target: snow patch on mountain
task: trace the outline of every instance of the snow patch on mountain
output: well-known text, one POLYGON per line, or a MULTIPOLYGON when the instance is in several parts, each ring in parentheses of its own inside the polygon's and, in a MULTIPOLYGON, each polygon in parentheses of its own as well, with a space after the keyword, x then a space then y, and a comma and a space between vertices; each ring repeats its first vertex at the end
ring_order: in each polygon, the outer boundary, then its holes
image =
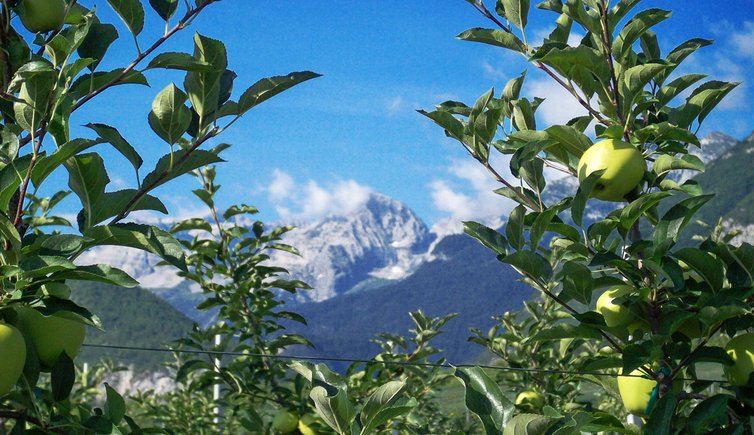
POLYGON ((362 207, 347 215, 333 215, 316 222, 302 224, 284 236, 284 242, 296 247, 301 253, 300 258, 284 252, 272 253, 272 263, 288 269, 291 276, 309 283, 315 289, 299 294, 299 301, 322 301, 343 293, 366 279, 377 278, 394 280, 403 278, 414 271, 424 261, 423 257, 434 238, 426 226, 407 206, 384 195, 372 193, 362 207))

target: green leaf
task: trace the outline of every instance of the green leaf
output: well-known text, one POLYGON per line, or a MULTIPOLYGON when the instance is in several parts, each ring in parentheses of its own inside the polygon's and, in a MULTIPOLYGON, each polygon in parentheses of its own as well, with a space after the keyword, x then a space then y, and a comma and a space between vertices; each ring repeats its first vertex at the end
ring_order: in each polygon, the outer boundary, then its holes
POLYGON ((40 186, 43 181, 57 168, 70 158, 75 155, 101 142, 100 140, 79 139, 75 139, 61 145, 51 155, 41 157, 37 162, 32 172, 31 180, 35 186, 40 186))
POLYGON ((599 340, 602 336, 598 330, 592 327, 582 324, 575 325, 563 323, 556 324, 557 325, 541 330, 529 338, 533 341, 544 341, 565 339, 572 338, 580 338, 592 340, 599 340))
POLYGON ((687 74, 675 79, 660 89, 657 94, 658 103, 661 107, 667 104, 682 92, 700 80, 701 80, 708 76, 704 74, 687 74))
POLYGON ((672 432, 672 427, 674 412, 678 404, 678 401, 675 395, 671 391, 659 399, 652 410, 646 425, 644 429, 644 433, 650 435, 665 435, 672 432))
POLYGON ((482 43, 505 48, 518 52, 524 52, 524 47, 523 43, 519 38, 512 34, 501 30, 493 29, 473 28, 463 32, 456 37, 459 39, 469 41, 482 43))
POLYGON ((684 42, 671 51, 666 58, 666 61, 672 66, 661 73, 657 80, 659 83, 663 83, 666 78, 690 55, 700 48, 713 44, 713 41, 704 39, 695 38, 684 42))
POLYGON ((519 98, 520 92, 524 82, 526 75, 527 71, 525 69, 521 74, 521 75, 515 78, 508 81, 504 88, 502 95, 504 99, 511 100, 516 100, 519 98))
POLYGON ((137 172, 143 163, 143 160, 136 150, 120 133, 116 128, 103 124, 90 123, 85 125, 87 127, 96 132, 102 141, 109 143, 128 160, 137 172))
POLYGON ((704 171, 704 162, 698 157, 694 155, 688 154, 678 158, 667 155, 660 155, 655 161, 653 165, 653 170, 657 175, 661 175, 673 170, 692 170, 702 172, 704 171))
POLYGON ((465 407, 479 417, 487 435, 499 435, 512 415, 515 408, 513 403, 505 397, 500 388, 481 368, 476 367, 472 368, 456 368, 454 375, 464 384, 465 392, 465 407))
POLYGON ((680 127, 685 128, 689 127, 696 118, 700 125, 714 107, 718 105, 739 83, 732 83, 720 81, 709 81, 696 88, 687 99, 685 104, 677 109, 673 110, 669 115, 670 121, 680 127))
POLYGON ((92 220, 95 211, 94 206, 104 194, 105 187, 109 183, 110 179, 107 175, 102 157, 98 154, 94 153, 87 153, 74 156, 68 159, 65 164, 69 174, 69 186, 79 198, 83 207, 79 224, 80 231, 83 231, 95 224, 92 220))
POLYGON ((194 52, 194 58, 198 61, 208 64, 211 68, 203 71, 189 71, 184 81, 184 87, 193 108, 201 118, 206 118, 219 108, 220 102, 221 77, 227 68, 227 56, 225 46, 221 41, 196 34, 194 38, 195 47, 194 52))
POLYGON ((504 236, 498 232, 484 225, 471 221, 463 221, 464 232, 478 241, 485 246, 499 255, 507 255, 508 249, 508 244, 504 236))
POLYGON ((567 149, 569 153, 574 155, 576 158, 580 158, 587 149, 592 146, 591 140, 585 135, 577 129, 571 126, 563 125, 554 125, 545 129, 549 137, 557 141, 567 149))
POLYGON ((82 234, 91 239, 90 246, 110 245, 137 248, 157 255, 164 260, 182 270, 187 271, 184 251, 181 245, 170 233, 153 226, 130 223, 125 224, 116 224, 91 227, 82 234))
POLYGON ((670 17, 671 12, 659 9, 649 9, 638 13, 628 22, 615 39, 612 46, 612 52, 620 62, 627 59, 632 49, 633 44, 650 28, 670 17))
MULTIPOLYGON (((97 72, 83 75, 76 79, 71 86, 69 93, 74 99, 79 99, 94 91, 103 87, 119 77, 123 74, 123 69, 117 69, 107 72, 97 72)), ((112 85, 138 84, 148 86, 148 82, 145 76, 140 71, 131 70, 116 82, 112 85)))
POLYGON ((630 229, 643 214, 661 202, 665 198, 671 196, 671 193, 667 192, 652 192, 638 198, 623 209, 620 214, 620 222, 621 232, 624 237, 630 229))
POLYGON ((91 281, 92 282, 101 282, 127 288, 133 288, 140 284, 125 272, 119 269, 103 264, 91 265, 77 266, 76 268, 54 273, 50 279, 91 281))
POLYGON ((179 150, 171 154, 164 155, 157 163, 154 170, 145 177, 142 183, 143 186, 147 186, 151 189, 161 185, 173 179, 190 172, 198 168, 223 161, 217 154, 211 151, 197 150, 190 152, 187 150, 179 150))
POLYGON ((566 301, 572 299, 587 305, 591 302, 591 297, 594 286, 594 280, 592 277, 591 270, 587 267, 580 263, 575 261, 567 261, 557 275, 562 282, 563 289, 559 296, 566 301))
POLYGON ((628 95, 633 102, 633 96, 643 90, 646 85, 661 72, 670 67, 669 65, 661 63, 646 63, 648 64, 638 65, 627 69, 624 74, 624 82, 628 91, 628 95))
POLYGON ((728 403, 731 397, 726 394, 718 394, 704 400, 695 407, 689 416, 685 426, 691 435, 701 434, 704 433, 706 428, 713 427, 713 423, 727 421, 727 413, 728 403))
POLYGON ((530 4, 530 0, 501 0, 498 2, 504 6, 505 13, 505 17, 509 19, 515 26, 522 30, 524 29, 527 24, 527 20, 530 4))
POLYGON ((360 419, 363 427, 360 433, 364 435, 372 433, 379 426, 398 416, 406 414, 418 404, 415 398, 411 398, 401 397, 400 394, 405 386, 405 383, 400 381, 391 381, 379 387, 369 398, 364 405, 360 414, 360 419))
POLYGON ((319 415, 323 420, 328 425, 339 434, 345 435, 350 433, 350 426, 355 416, 355 412, 344 390, 335 389, 331 391, 322 386, 314 386, 309 395, 312 400, 319 415))
POLYGON ((184 104, 187 99, 187 95, 171 83, 157 95, 152 104, 152 110, 149 115, 148 120, 151 127, 157 135, 170 145, 177 143, 190 126, 191 120, 191 111, 184 104))
POLYGON ((140 0, 107 0, 110 5, 115 11, 134 35, 135 36, 139 35, 143 29, 144 25, 144 10, 140 0))
POLYGON ((52 368, 51 379, 53 399, 57 402, 62 402, 68 398, 75 382, 75 368, 72 360, 63 350, 52 368))
POLYGON ((519 250, 523 248, 526 242, 524 235, 524 219, 526 215, 526 209, 523 205, 519 205, 510 213, 506 227, 506 235, 510 246, 516 250, 519 250))
POLYGON ((501 435, 543 435, 547 433, 550 428, 562 419, 562 417, 550 417, 542 415, 532 414, 519 414, 509 421, 501 435))
POLYGON ((660 220, 655 228, 653 238, 655 244, 660 245, 668 239, 676 241, 680 232, 691 220, 696 212, 705 204, 715 196, 714 195, 701 195, 692 197, 681 201, 669 209, 660 220))
POLYGON ((445 129, 446 135, 462 142, 464 138, 464 124, 451 113, 443 110, 439 110, 431 112, 427 112, 422 110, 418 110, 419 113, 433 120, 436 124, 445 129))
POLYGON ((158 14, 163 20, 168 21, 173 17, 178 7, 179 0, 149 0, 151 6, 158 14))
POLYGON ((599 170, 591 173, 587 178, 580 182, 579 187, 572 202, 571 209, 571 215, 574 222, 578 226, 582 226, 583 220, 583 216, 586 206, 588 200, 591 195, 594 186, 598 183, 601 176, 604 172, 604 170, 599 170))
POLYGON ((511 265, 535 279, 542 281, 547 281, 552 275, 552 269, 548 261, 540 255, 532 251, 526 250, 523 250, 512 253, 500 261, 511 265))
POLYGON ((284 76, 275 76, 262 79, 255 83, 243 93, 238 102, 240 114, 242 114, 265 101, 301 83, 314 78, 320 77, 322 75, 309 71, 304 71, 300 72, 292 72, 284 76))
POLYGON ((140 191, 133 189, 126 189, 118 191, 105 193, 96 200, 90 219, 91 224, 95 225, 105 220, 123 213, 128 213, 138 210, 150 210, 168 214, 166 207, 158 198, 148 194, 143 194, 133 205, 131 202, 140 191))
POLYGON ((703 278, 710 286, 713 292, 719 292, 722 288, 725 277, 724 272, 725 268, 723 263, 717 258, 706 252, 699 249, 691 248, 684 248, 673 253, 673 256, 685 262, 703 278))
POLYGON ((94 61, 87 67, 93 72, 103 59, 110 45, 119 37, 118 32, 115 26, 111 24, 104 24, 92 22, 86 37, 77 50, 79 57, 83 59, 91 59, 94 61))
POLYGON ((105 383, 106 393, 105 414, 113 424, 118 424, 124 418, 126 411, 126 406, 125 401, 122 396, 115 391, 109 384, 105 383))
POLYGON ((165 52, 154 57, 149 63, 146 69, 152 69, 156 68, 169 69, 188 71, 211 71, 214 67, 206 62, 197 59, 193 56, 187 53, 173 52, 165 52))

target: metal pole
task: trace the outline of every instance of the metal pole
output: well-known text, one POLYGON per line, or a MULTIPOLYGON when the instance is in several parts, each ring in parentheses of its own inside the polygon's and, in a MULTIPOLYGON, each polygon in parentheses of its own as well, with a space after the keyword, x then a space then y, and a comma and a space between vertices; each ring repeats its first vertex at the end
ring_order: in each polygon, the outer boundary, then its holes
MULTIPOLYGON (((218 404, 220 399, 221 391, 221 386, 219 383, 215 383, 213 387, 213 399, 216 405, 213 410, 214 416, 213 422, 218 425, 222 422, 222 408, 218 404)), ((219 355, 214 358, 215 370, 219 373, 221 362, 219 355)), ((221 343, 221 335, 217 334, 214 341, 215 346, 219 346, 221 343)))

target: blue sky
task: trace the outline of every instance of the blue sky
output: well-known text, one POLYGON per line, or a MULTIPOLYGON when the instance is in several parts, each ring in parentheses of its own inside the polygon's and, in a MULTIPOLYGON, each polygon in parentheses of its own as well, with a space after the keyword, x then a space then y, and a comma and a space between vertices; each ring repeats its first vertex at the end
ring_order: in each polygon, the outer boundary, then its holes
MULTIPOLYGON (((260 77, 308 69, 324 75, 256 107, 220 139, 234 146, 224 154, 228 162, 218 167, 221 207, 243 202, 259 206, 263 220, 294 220, 315 218, 357 206, 369 191, 378 191, 406 203, 430 225, 446 219, 467 219, 501 212, 510 206, 488 192, 497 186, 467 158, 459 145, 444 138, 442 130, 414 111, 453 98, 470 103, 492 86, 501 91, 506 81, 529 69, 525 95, 548 97, 538 120, 544 124, 565 120, 580 113, 576 105, 519 57, 491 47, 455 40, 455 36, 467 28, 490 24, 464 0, 385 1, 369 0, 225 0, 209 7, 195 24, 166 45, 169 50, 191 52, 193 31, 225 41, 231 67, 237 74, 235 97, 260 77)), ((645 0, 642 8, 655 7, 674 10, 671 19, 656 28, 665 52, 692 36, 715 39, 717 43, 693 56, 682 72, 701 72, 722 80, 747 80, 754 71, 754 0, 727 0, 723 2, 645 0)), ((167 148, 148 128, 147 117, 153 97, 172 80, 181 85, 183 78, 179 73, 148 72, 151 88, 129 86, 113 89, 74 115, 73 123, 102 122, 116 126, 143 153, 146 171, 167 148)), ((742 138, 754 130, 754 110, 749 102, 754 89, 745 82, 702 127, 702 134, 717 130, 742 138)), ((102 68, 127 63, 135 54, 132 41, 105 1, 79 0, 88 7, 97 4, 100 17, 119 26, 121 37, 102 68)), ((190 197, 195 182, 187 177, 160 191, 172 213, 182 215, 199 213, 201 206, 190 197)), ((111 189, 135 185, 127 161, 114 155, 109 164, 113 180, 111 189)), ((547 33, 556 14, 533 9, 527 33, 531 41, 547 33)), ((148 46, 162 32, 161 20, 149 9, 146 29, 139 38, 142 47, 148 46)), ((77 134, 92 136, 87 130, 77 129, 77 134)))

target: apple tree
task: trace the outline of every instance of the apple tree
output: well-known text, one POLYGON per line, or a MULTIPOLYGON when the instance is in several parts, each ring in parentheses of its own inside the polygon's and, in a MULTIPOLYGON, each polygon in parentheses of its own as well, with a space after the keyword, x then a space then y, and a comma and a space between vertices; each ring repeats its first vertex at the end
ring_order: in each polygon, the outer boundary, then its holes
POLYGON ((68 400, 75 376, 73 361, 88 327, 103 328, 96 315, 70 298, 72 281, 95 281, 129 288, 139 284, 124 271, 102 264, 82 264, 79 256, 88 250, 107 245, 139 249, 155 255, 180 270, 189 271, 182 243, 167 230, 137 221, 132 212, 146 210, 168 213, 156 192, 160 187, 198 168, 222 161, 220 154, 228 145, 216 143, 218 135, 255 106, 292 86, 318 76, 308 71, 261 79, 233 99, 235 74, 229 67, 224 43, 196 33, 192 52, 166 52, 162 47, 175 35, 183 31, 218 0, 172 1, 108 0, 107 4, 123 22, 118 25, 102 22, 89 1, 63 0, 3 0, 0 9, 0 244, 0 428, 12 427, 16 434, 26 430, 52 433, 139 431, 133 420, 125 415, 124 399, 108 387, 104 409, 68 400), (107 91, 116 86, 148 86, 150 76, 161 70, 162 78, 174 73, 176 82, 155 93, 153 101, 144 101, 143 115, 145 134, 127 139, 113 126, 76 116, 84 105, 114 105, 107 91), (134 169, 130 188, 114 189, 107 169, 111 153, 102 151, 109 146, 134 169), (130 63, 110 70, 102 67, 112 62, 107 56, 125 30, 137 50, 130 63), (142 149, 155 149, 155 142, 163 144, 163 152, 153 168, 143 168, 142 149), (80 210, 72 221, 53 210, 63 201, 80 204, 80 210), (143 31, 151 19, 166 30, 152 40, 146 40, 143 31))
MULTIPOLYGON (((529 341, 582 340, 613 349, 612 354, 595 354, 572 367, 575 372, 597 368, 613 378, 608 383, 594 377, 596 387, 620 396, 627 411, 644 419, 645 430, 651 433, 750 432, 754 410, 751 354, 754 350, 752 304, 754 292, 754 247, 747 243, 735 246, 715 232, 691 243, 681 237, 697 211, 713 197, 692 180, 681 181, 673 176, 678 170, 704 171, 704 163, 689 151, 702 145, 695 132, 713 109, 738 84, 708 79, 702 74, 674 74, 688 56, 712 42, 694 38, 664 52, 653 27, 671 17, 671 11, 653 8, 640 11, 641 0, 547 0, 536 7, 555 15, 554 28, 540 45, 526 29, 531 8, 529 0, 498 0, 490 10, 484 0, 466 0, 491 23, 491 28, 472 28, 458 35, 458 39, 486 44, 520 55, 531 67, 560 85, 583 109, 583 114, 562 125, 541 126, 535 114, 543 99, 521 95, 526 73, 505 83, 502 92, 488 91, 472 105, 450 100, 423 114, 440 126, 501 184, 497 193, 518 203, 501 231, 473 222, 465 222, 465 231, 495 253, 500 261, 513 268, 544 297, 569 314, 525 339, 529 341), (576 180, 579 188, 569 194, 549 193, 545 168, 576 180), (569 46, 570 35, 579 35, 580 43, 569 46)), ((637 428, 587 406, 549 407, 521 413, 486 374, 480 372, 474 383, 466 382, 469 409, 479 416, 487 433, 534 433, 631 432, 637 428)))

